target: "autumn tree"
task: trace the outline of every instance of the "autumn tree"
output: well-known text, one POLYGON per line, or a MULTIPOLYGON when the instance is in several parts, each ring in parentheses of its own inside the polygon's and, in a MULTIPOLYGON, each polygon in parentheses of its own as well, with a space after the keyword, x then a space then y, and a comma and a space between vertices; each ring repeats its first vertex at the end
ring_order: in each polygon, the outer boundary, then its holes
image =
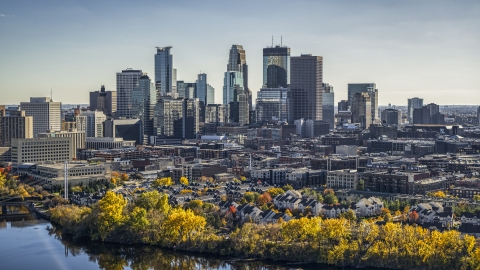
POLYGON ((355 221, 357 219, 355 211, 351 209, 350 209, 346 211, 341 213, 339 216, 340 218, 344 218, 348 220, 355 221))
POLYGON ((126 205, 126 201, 121 194, 117 194, 113 192, 108 191, 104 197, 98 202, 99 215, 98 216, 98 231, 100 237, 103 241, 113 229, 124 222, 125 218, 123 214, 123 211, 126 205))
POLYGON ((286 192, 289 190, 294 190, 294 188, 289 184, 286 185, 281 188, 286 192))
POLYGON ((417 210, 412 210, 414 211, 411 211, 409 215, 409 219, 410 223, 414 223, 418 221, 419 216, 417 212, 415 211, 417 210))
POLYGON ((324 197, 329 194, 331 194, 335 195, 335 194, 334 190, 330 188, 326 188, 323 192, 324 197))
POLYGON ((180 181, 180 183, 187 186, 189 185, 189 181, 186 177, 182 176, 179 181, 180 181))
POLYGON ((257 204, 261 206, 268 203, 272 201, 272 199, 271 195, 267 192, 264 193, 258 197, 257 202, 257 204))
POLYGON ((272 199, 273 198, 281 194, 285 193, 285 191, 281 188, 271 188, 266 191, 271 195, 272 199))
POLYGON ((173 185, 173 181, 172 181, 171 177, 164 177, 162 178, 158 178, 152 182, 151 186, 155 188, 165 186, 169 186, 173 185))
POLYGON ((185 242, 187 240, 191 240, 192 236, 196 234, 201 233, 205 227, 206 221, 204 217, 195 215, 190 209, 185 210, 181 208, 174 208, 168 216, 164 224, 166 235, 166 240, 171 243, 185 242))

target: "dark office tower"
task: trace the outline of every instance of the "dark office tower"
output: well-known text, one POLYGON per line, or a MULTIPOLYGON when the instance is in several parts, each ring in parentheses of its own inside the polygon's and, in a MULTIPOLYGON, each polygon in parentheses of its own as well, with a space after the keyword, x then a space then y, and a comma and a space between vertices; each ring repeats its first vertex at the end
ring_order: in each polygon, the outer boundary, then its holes
POLYGON ((132 90, 136 85, 138 80, 143 74, 141 70, 126 69, 116 74, 117 96, 117 112, 116 117, 132 117, 132 111, 131 113, 132 105, 132 90))
POLYGON ((313 56, 309 54, 305 54, 298 57, 291 57, 291 69, 290 67, 291 79, 290 87, 294 104, 294 119, 317 120, 322 120, 322 110, 323 106, 322 97, 323 87, 322 89, 323 77, 323 61, 321 56, 313 56))
POLYGON ((156 47, 157 51, 155 55, 155 84, 160 83, 161 87, 160 88, 161 95, 172 95, 172 92, 176 92, 176 72, 173 68, 173 56, 171 53, 171 45, 166 47, 156 47))
POLYGON ((114 116, 117 110, 117 91, 105 91, 105 87, 103 84, 100 91, 90 92, 90 111, 94 111, 98 110, 103 112, 106 115, 112 117, 114 116))
POLYGON ((157 130, 156 133, 159 139, 167 138, 168 139, 180 139, 185 138, 190 139, 194 139, 199 129, 198 112, 198 99, 185 99, 181 98, 175 99, 166 95, 166 97, 162 97, 156 105, 155 110, 154 126, 157 130))
POLYGON ((241 126, 249 123, 249 108, 248 101, 249 97, 247 92, 241 87, 235 84, 234 89, 234 101, 229 103, 230 112, 229 117, 230 115, 230 123, 237 123, 241 126))
POLYGON ((368 119, 371 119, 371 100, 369 94, 364 92, 357 92, 354 96, 351 105, 352 119, 352 123, 359 123, 363 129, 368 129, 371 123, 368 119))
POLYGON ((413 124, 444 124, 444 116, 443 114, 439 112, 439 105, 433 103, 429 103, 431 104, 426 105, 421 108, 418 108, 414 109, 413 116, 413 124))
POLYGON ((267 123, 271 121, 284 121, 289 123, 293 123, 293 105, 291 96, 290 92, 288 88, 261 88, 257 95, 256 104, 256 123, 267 123))
POLYGON ((353 99, 356 93, 368 93, 370 97, 371 105, 371 119, 369 119, 370 124, 371 124, 376 120, 378 119, 378 90, 375 83, 364 83, 360 84, 348 84, 348 103, 350 110, 352 106, 353 99))
POLYGON ((400 125, 402 122, 402 111, 400 110, 395 109, 391 108, 387 108, 381 112, 381 116, 382 124, 387 125, 400 125))
POLYGON ((407 111, 408 120, 410 124, 413 123, 413 113, 414 109, 421 108, 423 107, 423 100, 422 98, 414 97, 416 98, 408 99, 408 113, 407 111))
POLYGON ((323 90, 322 97, 322 119, 327 122, 329 123, 330 130, 334 128, 335 109, 334 108, 334 90, 333 86, 332 86, 327 83, 323 83, 322 86, 323 90))
POLYGON ((340 100, 342 101, 338 102, 338 112, 343 111, 348 111, 348 101, 346 100, 340 100))
POLYGON ((137 118, 141 120, 141 132, 143 135, 143 140, 139 143, 145 144, 149 143, 149 138, 155 135, 153 123, 154 115, 154 108, 157 100, 156 95, 156 91, 155 86, 147 75, 142 75, 139 79, 137 84, 132 92, 132 117, 137 118))
POLYGON ((290 48, 283 46, 278 46, 272 47, 268 47, 263 49, 263 87, 266 88, 280 88, 278 87, 288 88, 290 81, 290 48))

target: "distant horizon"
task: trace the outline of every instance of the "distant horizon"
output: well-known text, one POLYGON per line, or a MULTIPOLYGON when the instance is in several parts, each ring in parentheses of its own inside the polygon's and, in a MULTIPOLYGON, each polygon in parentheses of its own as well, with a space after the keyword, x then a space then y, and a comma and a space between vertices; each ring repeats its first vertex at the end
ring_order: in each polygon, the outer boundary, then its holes
POLYGON ((18 104, 32 96, 50 96, 51 88, 55 99, 63 103, 88 102, 89 92, 98 90, 104 84, 107 90, 116 90, 115 74, 129 67, 139 69, 153 77, 155 46, 172 45, 173 66, 178 72, 177 79, 193 83, 200 72, 207 74, 207 82, 215 88, 215 103, 222 103, 223 74, 226 70, 231 44, 241 44, 245 50, 249 73, 249 86, 255 100, 263 81, 262 64, 262 49, 280 42, 291 49, 291 56, 310 54, 323 57, 323 81, 334 87, 335 103, 347 99, 347 83, 375 82, 379 91, 379 101, 383 104, 407 103, 408 98, 421 96, 425 103, 475 105, 480 103, 480 34, 480 1, 416 1, 346 0, 342 2, 303 0, 296 1, 278 0, 274 2, 246 0, 238 3, 187 0, 171 2, 146 0, 139 3, 124 1, 89 1, 79 2, 55 0, 44 2, 21 0, 3 5, 0 9, 0 33, 2 37, 0 56, 0 91, 5 94, 2 102, 18 104), (295 20, 282 20, 279 14, 300 16, 295 20), (232 20, 232 8, 241 15, 232 20), (180 18, 203 18, 190 20, 180 18))

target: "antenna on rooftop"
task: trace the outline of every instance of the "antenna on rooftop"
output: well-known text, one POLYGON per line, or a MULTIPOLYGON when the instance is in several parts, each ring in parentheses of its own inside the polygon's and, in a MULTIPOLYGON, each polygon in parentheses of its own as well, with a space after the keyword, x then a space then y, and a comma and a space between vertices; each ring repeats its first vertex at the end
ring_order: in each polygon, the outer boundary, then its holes
POLYGON ((56 86, 52 86, 51 88, 50 95, 50 99, 51 97, 50 101, 53 102, 53 90, 52 89, 56 86))

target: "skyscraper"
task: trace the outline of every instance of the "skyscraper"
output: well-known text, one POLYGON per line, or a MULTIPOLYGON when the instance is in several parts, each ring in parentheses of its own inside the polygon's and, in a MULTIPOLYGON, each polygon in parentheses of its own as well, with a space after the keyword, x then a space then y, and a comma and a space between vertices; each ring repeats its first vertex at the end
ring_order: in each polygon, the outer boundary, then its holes
POLYGON ((346 100, 340 100, 342 101, 338 102, 338 112, 343 111, 347 111, 348 109, 348 101, 346 100))
POLYGON ((480 126, 480 105, 477 109, 477 125, 480 126))
POLYGON ((117 94, 117 117, 132 117, 132 91, 136 85, 138 80, 143 74, 141 70, 134 70, 130 68, 116 74, 117 94))
POLYGON ((76 124, 78 132, 84 132, 86 137, 104 137, 104 130, 103 126, 106 119, 106 115, 100 111, 86 111, 80 113, 76 118, 76 124))
POLYGON ((176 82, 176 70, 173 69, 173 56, 171 53, 171 45, 166 47, 156 47, 157 51, 155 55, 155 85, 159 85, 160 89, 161 95, 166 95, 169 93, 175 92, 176 82))
POLYGON ((289 123, 293 123, 293 101, 290 92, 288 88, 261 88, 257 95, 256 104, 256 123, 265 123, 274 120, 281 121, 285 121, 289 123))
POLYGON ((392 108, 387 108, 381 112, 381 119, 383 124, 390 125, 400 125, 402 122, 402 112, 403 111, 392 108))
POLYGON ((370 121, 372 112, 371 107, 371 98, 369 93, 363 92, 357 92, 353 97, 351 105, 352 119, 352 123, 360 123, 361 127, 365 129, 368 129, 371 123, 370 121))
POLYGON ((32 97, 29 102, 21 102, 20 105, 21 110, 25 111, 25 116, 33 116, 33 134, 34 138, 38 133, 44 133, 48 130, 61 131, 61 102, 54 102, 48 97, 32 97))
POLYGON ((100 91, 98 91, 90 92, 90 109, 91 111, 100 110, 106 115, 113 117, 117 110, 117 92, 115 91, 105 91, 105 87, 103 84, 100 91))
POLYGON ((143 142, 140 142, 145 144, 149 142, 149 137, 155 135, 153 126, 154 110, 155 104, 157 103, 155 86, 147 75, 142 75, 139 79, 136 86, 132 92, 132 116, 137 118, 141 120, 141 131, 143 135, 143 142))
POLYGON ((413 113, 414 109, 421 108, 423 107, 423 100, 422 98, 414 97, 416 98, 408 99, 408 110, 407 114, 409 123, 412 124, 413 122, 413 113))
POLYGON ((309 54, 304 54, 298 57, 291 57, 290 80, 291 78, 290 87, 294 104, 294 119, 317 120, 322 120, 322 110, 323 106, 322 97, 323 89, 322 85, 323 81, 323 60, 321 56, 313 56, 309 54))
POLYGON ((444 118, 444 114, 440 113, 439 109, 439 105, 432 103, 426 105, 421 108, 418 108, 414 109, 413 118, 413 124, 444 124, 445 122, 444 118))
POLYGON ((196 82, 195 97, 196 98, 198 98, 200 102, 201 102, 205 105, 207 101, 207 75, 203 73, 202 74, 198 74, 198 78, 196 82))
POLYGON ((278 46, 272 47, 268 47, 263 49, 263 87, 266 88, 280 88, 278 87, 288 88, 290 83, 290 48, 283 46, 278 46))
POLYGON ((370 97, 371 107, 371 112, 370 114, 371 118, 367 121, 371 122, 368 124, 371 124, 375 122, 378 118, 378 90, 375 83, 362 83, 358 84, 348 84, 348 98, 349 108, 351 109, 352 107, 353 99, 356 93, 368 93, 370 97))
POLYGON ((158 138, 175 139, 180 139, 184 138, 191 139, 195 138, 199 130, 198 103, 198 99, 184 99, 180 98, 176 99, 169 97, 164 97, 156 104, 155 111, 154 126, 157 130, 156 135, 157 133, 158 138))
POLYGON ((25 111, 21 111, 18 107, 14 109, 9 109, 7 115, 3 116, 0 115, 0 147, 10 147, 12 139, 25 138, 33 138, 33 116, 25 116, 25 111))
POLYGON ((228 104, 234 100, 234 91, 236 86, 241 87, 243 90, 243 84, 244 82, 243 78, 243 74, 242 72, 234 71, 229 71, 225 72, 223 91, 223 104, 228 104))
POLYGON ((248 101, 251 110, 252 106, 251 92, 248 86, 248 66, 246 62, 246 54, 244 49, 242 45, 232 45, 231 50, 230 48, 229 58, 227 66, 227 72, 232 71, 241 72, 243 77, 243 89, 247 92, 246 94, 250 97, 248 101))
POLYGON ((322 83, 322 90, 323 88, 322 97, 322 119, 328 123, 329 123, 329 128, 332 129, 334 128, 335 108, 334 110, 334 90, 333 86, 332 86, 327 83, 322 83))

